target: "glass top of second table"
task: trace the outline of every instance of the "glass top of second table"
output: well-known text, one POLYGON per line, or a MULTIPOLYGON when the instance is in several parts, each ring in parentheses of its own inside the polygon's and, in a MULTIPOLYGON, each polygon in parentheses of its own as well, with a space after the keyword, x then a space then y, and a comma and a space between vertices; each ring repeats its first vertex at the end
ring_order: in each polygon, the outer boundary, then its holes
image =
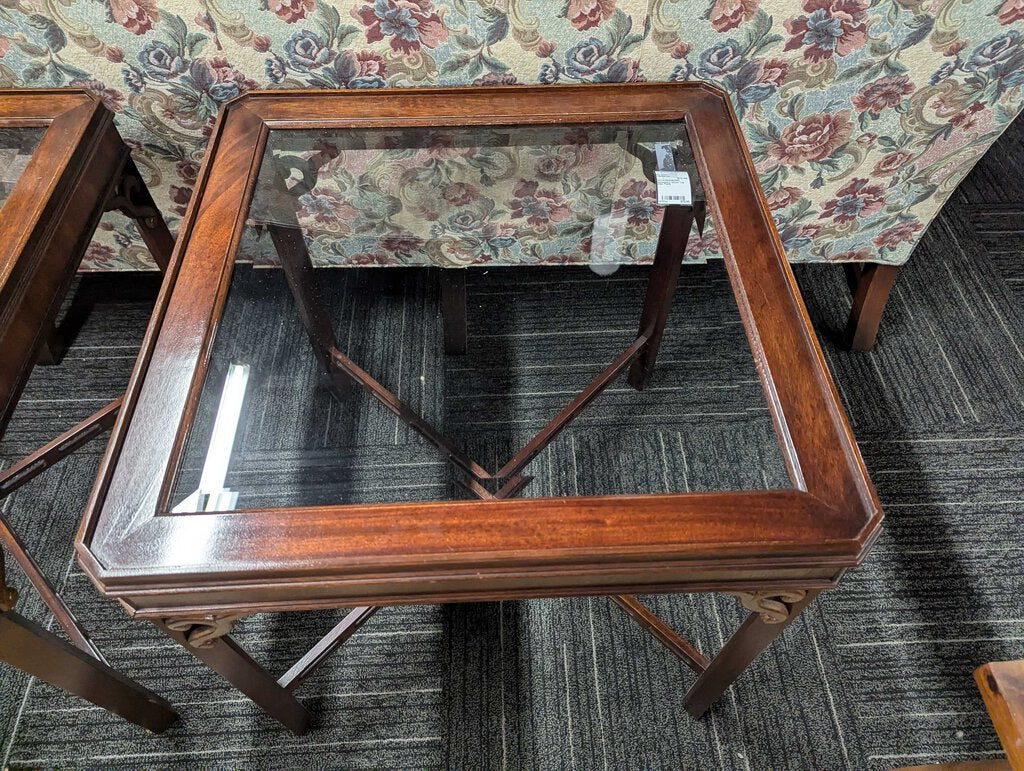
MULTIPOLYGON (((172 492, 171 509, 181 512, 472 499, 498 492, 507 478, 480 483, 465 472, 465 465, 496 473, 636 338, 646 282, 664 210, 657 197, 668 193, 661 172, 687 172, 692 203, 702 204, 704 194, 683 123, 639 123, 434 129, 271 130, 197 406, 172 492), (338 348, 455 449, 458 463, 365 391, 326 375, 278 248, 298 242, 312 268, 307 275, 338 348), (468 352, 444 354, 438 271, 467 269, 468 352)), ((791 487, 723 263, 685 264, 651 385, 634 391, 623 374, 520 471, 515 495, 533 497, 772 489, 791 487)))
POLYGON ((0 208, 5 204, 14 186, 20 178, 47 128, 40 126, 0 126, 0 208))

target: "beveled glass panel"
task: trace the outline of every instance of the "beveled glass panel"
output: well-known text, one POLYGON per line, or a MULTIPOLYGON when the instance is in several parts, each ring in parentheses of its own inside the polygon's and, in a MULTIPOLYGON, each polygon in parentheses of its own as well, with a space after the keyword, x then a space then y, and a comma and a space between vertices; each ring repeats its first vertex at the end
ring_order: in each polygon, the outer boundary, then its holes
MULTIPOLYGON (((494 495, 514 478, 489 479, 634 341, 664 209, 658 204, 657 171, 688 172, 693 202, 702 203, 703 192, 682 123, 396 130, 271 131, 170 505, 176 512, 470 499, 494 495), (468 303, 468 352, 445 354, 439 281, 442 270, 466 278, 468 303), (379 400, 345 374, 334 349, 379 383, 379 400)), ((600 495, 785 488, 790 485, 724 266, 686 260, 652 382, 643 392, 629 387, 625 372, 521 470, 520 497, 600 495)))

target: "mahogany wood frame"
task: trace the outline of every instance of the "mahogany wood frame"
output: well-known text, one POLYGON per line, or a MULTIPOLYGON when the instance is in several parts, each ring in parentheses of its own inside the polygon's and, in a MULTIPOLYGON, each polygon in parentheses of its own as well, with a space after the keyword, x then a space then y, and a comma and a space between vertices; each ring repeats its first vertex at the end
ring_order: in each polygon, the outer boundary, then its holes
MULTIPOLYGON (((359 606, 296 666, 303 675, 367 617, 367 608, 387 604, 657 592, 723 591, 737 594, 752 614, 716 657, 707 661, 628 596, 615 600, 701 674, 684 701, 692 714, 700 714, 819 591, 834 586, 845 569, 858 565, 881 530, 882 512, 817 343, 726 94, 706 84, 689 83, 252 93, 229 104, 219 118, 150 326, 75 544, 81 564, 104 594, 122 601, 135 615, 151 619, 296 732, 305 730, 309 717, 290 691, 288 674, 278 684, 226 636, 235 620, 255 612, 359 606), (480 501, 384 505, 359 505, 180 514, 170 512, 170 492, 198 397, 268 131, 318 128, 619 122, 687 121, 696 162, 793 487, 785 490, 518 500, 495 496, 480 501)), ((347 368, 335 354, 327 366, 347 368)))
MULTIPOLYGON (((54 321, 103 212, 116 209, 133 218, 159 266, 167 267, 173 240, 113 123, 113 116, 96 97, 81 89, 0 90, 0 127, 41 127, 46 129, 0 212, 0 432, 1 436, 36 361, 43 357, 54 363, 61 355, 50 346, 54 321)), ((7 586, 0 550, 0 659, 150 730, 160 733, 178 718, 168 702, 110 667, 5 518, 0 514, 0 543, 17 561, 70 640, 71 644, 12 610, 18 594, 7 586)), ((0 473, 0 500, 110 427, 123 402, 119 398, 0 473)))

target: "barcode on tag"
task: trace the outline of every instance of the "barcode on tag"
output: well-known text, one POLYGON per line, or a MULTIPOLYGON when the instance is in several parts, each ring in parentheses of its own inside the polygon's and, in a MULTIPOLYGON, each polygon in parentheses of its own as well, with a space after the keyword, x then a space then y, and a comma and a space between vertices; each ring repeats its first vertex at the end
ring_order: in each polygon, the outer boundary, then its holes
POLYGON ((692 205, 690 181, 688 172, 668 171, 655 170, 655 176, 658 205, 692 205))

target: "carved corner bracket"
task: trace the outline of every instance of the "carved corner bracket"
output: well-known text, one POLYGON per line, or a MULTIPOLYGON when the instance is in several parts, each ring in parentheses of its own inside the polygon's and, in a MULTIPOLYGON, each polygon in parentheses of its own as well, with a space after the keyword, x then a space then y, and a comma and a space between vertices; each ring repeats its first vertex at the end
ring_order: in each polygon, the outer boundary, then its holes
POLYGON ((160 215, 151 198, 144 184, 134 171, 125 169, 122 173, 111 196, 107 200, 105 207, 107 211, 115 210, 134 220, 143 222, 149 227, 155 226, 156 220, 160 215))
POLYGON ((806 596, 808 590, 800 589, 785 589, 748 592, 730 592, 733 596, 737 597, 745 608, 761 615, 762 622, 766 624, 778 624, 786 622, 790 617, 793 605, 803 600, 806 596))
POLYGON ((170 630, 182 633, 187 644, 194 648, 205 648, 210 646, 218 639, 230 633, 236 622, 245 615, 227 615, 225 616, 188 616, 165 619, 163 624, 170 630))

